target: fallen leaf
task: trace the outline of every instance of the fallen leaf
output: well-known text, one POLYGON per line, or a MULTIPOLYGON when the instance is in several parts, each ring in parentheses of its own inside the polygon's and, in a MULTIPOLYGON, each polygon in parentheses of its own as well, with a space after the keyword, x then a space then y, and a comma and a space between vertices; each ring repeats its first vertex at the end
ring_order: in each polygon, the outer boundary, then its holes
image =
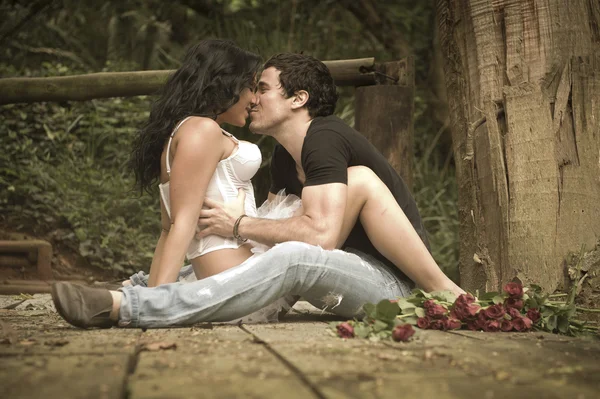
POLYGON ((15 302, 4 307, 1 309, 8 309, 6 310, 14 309, 21 304, 26 301, 25 299, 17 302, 15 302))
POLYGON ((177 345, 175 342, 174 342, 158 341, 160 342, 146 343, 142 344, 141 351, 156 351, 163 350, 176 349, 177 345))
POLYGON ((510 378, 510 374, 508 372, 501 370, 500 370, 496 372, 495 375, 496 380, 500 381, 504 381, 509 379, 510 378))
POLYGON ((424 352, 423 356, 424 360, 429 360, 433 358, 434 356, 434 352, 428 349, 424 352))
POLYGON ((379 359, 386 360, 397 360, 398 358, 397 356, 387 353, 383 352, 385 353, 381 353, 377 356, 379 359))

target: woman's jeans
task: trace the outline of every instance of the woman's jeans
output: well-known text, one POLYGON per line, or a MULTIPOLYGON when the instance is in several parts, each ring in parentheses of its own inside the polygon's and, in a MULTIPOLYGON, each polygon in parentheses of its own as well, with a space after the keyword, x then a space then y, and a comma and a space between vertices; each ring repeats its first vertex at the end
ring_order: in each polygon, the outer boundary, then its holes
POLYGON ((254 312, 287 295, 299 295, 313 305, 346 318, 362 316, 362 306, 367 302, 376 303, 383 299, 392 299, 410 294, 410 284, 398 278, 389 267, 368 255, 351 253, 338 250, 329 251, 302 242, 284 242, 263 253, 252 256, 242 264, 210 277, 193 282, 167 284, 152 288, 136 285, 123 287, 119 326, 148 328, 193 324, 199 322, 214 322, 234 320, 254 312))

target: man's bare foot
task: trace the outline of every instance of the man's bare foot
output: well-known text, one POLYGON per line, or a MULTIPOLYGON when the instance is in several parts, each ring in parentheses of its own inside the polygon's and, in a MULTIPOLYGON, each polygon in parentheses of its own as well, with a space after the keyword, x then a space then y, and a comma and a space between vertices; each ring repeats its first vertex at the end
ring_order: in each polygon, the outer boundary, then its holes
POLYGON ((462 294, 466 294, 466 292, 461 288, 457 285, 451 281, 450 280, 450 284, 446 284, 433 287, 428 287, 431 288, 427 290, 427 292, 442 291, 449 291, 451 292, 458 297, 458 296, 462 294))

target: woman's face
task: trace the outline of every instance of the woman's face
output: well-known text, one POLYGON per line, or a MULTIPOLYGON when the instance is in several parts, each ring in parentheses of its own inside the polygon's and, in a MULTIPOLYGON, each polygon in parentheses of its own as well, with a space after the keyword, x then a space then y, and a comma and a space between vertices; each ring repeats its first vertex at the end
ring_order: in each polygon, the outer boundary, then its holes
POLYGON ((238 101, 226 111, 217 117, 217 123, 226 123, 231 125, 240 127, 244 126, 249 115, 250 111, 256 102, 255 92, 249 88, 245 88, 241 93, 238 101))

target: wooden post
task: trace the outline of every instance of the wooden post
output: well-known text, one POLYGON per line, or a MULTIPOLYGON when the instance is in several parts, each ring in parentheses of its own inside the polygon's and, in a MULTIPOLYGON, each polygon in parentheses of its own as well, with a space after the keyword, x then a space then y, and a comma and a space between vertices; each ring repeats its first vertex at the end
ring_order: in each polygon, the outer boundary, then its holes
POLYGON ((414 57, 408 57, 400 61, 376 64, 378 74, 378 85, 358 87, 355 94, 355 128, 369 139, 372 144, 384 155, 400 175, 410 189, 412 190, 413 135, 414 91, 414 57))

